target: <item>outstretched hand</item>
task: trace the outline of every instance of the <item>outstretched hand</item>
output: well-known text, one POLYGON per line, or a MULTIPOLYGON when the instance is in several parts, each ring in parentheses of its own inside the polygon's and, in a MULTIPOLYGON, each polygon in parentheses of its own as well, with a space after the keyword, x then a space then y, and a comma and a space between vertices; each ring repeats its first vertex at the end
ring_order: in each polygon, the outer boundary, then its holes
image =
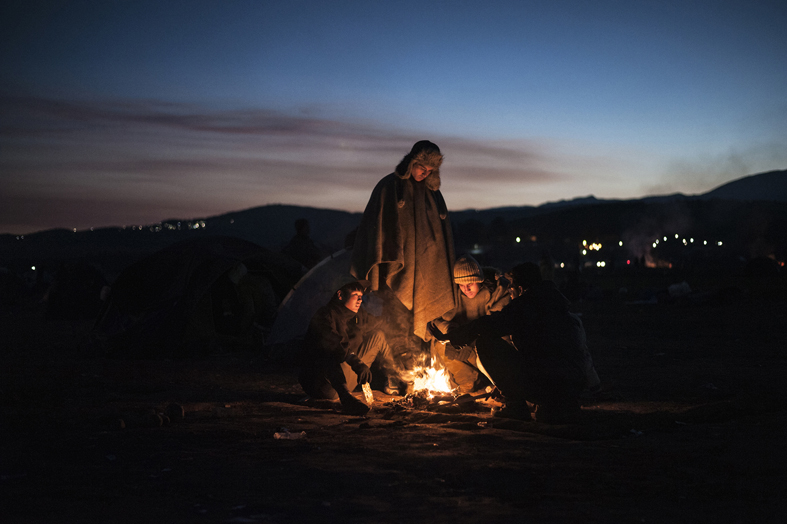
POLYGON ((465 345, 457 348, 457 359, 461 361, 468 361, 474 353, 474 347, 471 345, 465 345))
POLYGON ((356 373, 358 377, 358 383, 363 384, 370 383, 372 379, 372 373, 370 369, 365 363, 359 362, 352 368, 356 373))
POLYGON ((448 340, 448 336, 442 333, 439 328, 436 327, 433 322, 428 322, 427 327, 430 333, 436 340, 444 342, 448 340))

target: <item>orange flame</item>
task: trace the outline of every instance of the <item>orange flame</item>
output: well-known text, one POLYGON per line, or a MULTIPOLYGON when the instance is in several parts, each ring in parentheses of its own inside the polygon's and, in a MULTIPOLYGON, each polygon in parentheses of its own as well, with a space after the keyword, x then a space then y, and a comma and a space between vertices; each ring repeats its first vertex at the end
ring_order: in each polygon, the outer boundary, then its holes
POLYGON ((454 389, 451 385, 450 377, 445 369, 437 369, 433 367, 417 367, 411 373, 414 392, 424 391, 430 399, 436 393, 452 393, 454 389))

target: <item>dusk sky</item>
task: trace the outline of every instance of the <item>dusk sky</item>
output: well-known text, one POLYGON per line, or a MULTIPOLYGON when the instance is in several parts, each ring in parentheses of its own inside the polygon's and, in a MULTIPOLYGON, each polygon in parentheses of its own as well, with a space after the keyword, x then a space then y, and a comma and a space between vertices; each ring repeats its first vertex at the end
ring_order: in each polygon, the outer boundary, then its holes
POLYGON ((198 218, 274 203, 362 211, 376 182, 391 171, 416 140, 430 139, 443 150, 442 189, 450 210, 526 205, 590 195, 600 198, 631 198, 677 192, 699 194, 746 175, 787 167, 787 2, 663 1, 536 2, 522 1, 156 1, 126 0, 61 1, 11 0, 0 8, 0 233, 21 234, 51 228, 78 228, 150 224, 171 218, 198 218))

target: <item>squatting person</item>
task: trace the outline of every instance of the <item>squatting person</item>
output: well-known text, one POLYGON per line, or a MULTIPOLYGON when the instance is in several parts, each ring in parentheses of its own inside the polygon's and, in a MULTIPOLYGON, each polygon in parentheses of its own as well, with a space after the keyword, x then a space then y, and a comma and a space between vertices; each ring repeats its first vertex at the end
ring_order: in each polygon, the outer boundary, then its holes
MULTIPOLYGON (((471 255, 463 255, 457 259, 454 265, 453 278, 456 285, 456 307, 433 322, 443 334, 478 318, 503 309, 510 301, 508 282, 502 275, 495 275, 494 279, 486 277, 479 263, 471 255)), ((447 343, 434 345, 439 357, 451 377, 452 385, 457 388, 460 394, 472 393, 488 384, 475 349, 475 343, 460 348, 447 343)))
POLYGON ((383 390, 389 394, 397 393, 398 379, 394 369, 390 348, 380 327, 383 321, 361 308, 365 287, 364 282, 354 281, 342 286, 325 306, 321 307, 312 318, 305 337, 303 349, 299 359, 301 368, 298 380, 307 395, 317 399, 339 399, 344 412, 355 415, 365 415, 370 408, 351 394, 358 384, 370 383, 372 379, 371 367, 373 363, 382 371, 387 384, 383 390))
POLYGON ((579 395, 587 387, 587 348, 585 332, 579 317, 568 311, 569 302, 557 289, 553 282, 543 280, 538 266, 532 263, 525 263, 514 267, 510 273, 512 277, 510 291, 512 300, 506 307, 448 332, 447 338, 453 346, 465 346, 475 341, 478 355, 489 375, 505 398, 505 407, 498 415, 507 417, 548 422, 565 422, 573 420, 579 413, 579 395), (515 348, 500 338, 511 334, 515 348))

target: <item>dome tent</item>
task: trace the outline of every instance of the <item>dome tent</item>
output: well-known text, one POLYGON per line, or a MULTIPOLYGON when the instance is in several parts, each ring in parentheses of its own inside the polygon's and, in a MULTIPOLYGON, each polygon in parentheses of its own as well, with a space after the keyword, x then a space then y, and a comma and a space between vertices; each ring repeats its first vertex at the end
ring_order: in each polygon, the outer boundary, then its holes
POLYGON ((116 280, 92 331, 92 340, 105 353, 141 358, 189 356, 239 347, 262 346, 260 332, 268 329, 273 322, 278 304, 301 274, 299 265, 280 255, 245 240, 229 237, 207 237, 182 241, 161 250, 129 266, 116 280))

